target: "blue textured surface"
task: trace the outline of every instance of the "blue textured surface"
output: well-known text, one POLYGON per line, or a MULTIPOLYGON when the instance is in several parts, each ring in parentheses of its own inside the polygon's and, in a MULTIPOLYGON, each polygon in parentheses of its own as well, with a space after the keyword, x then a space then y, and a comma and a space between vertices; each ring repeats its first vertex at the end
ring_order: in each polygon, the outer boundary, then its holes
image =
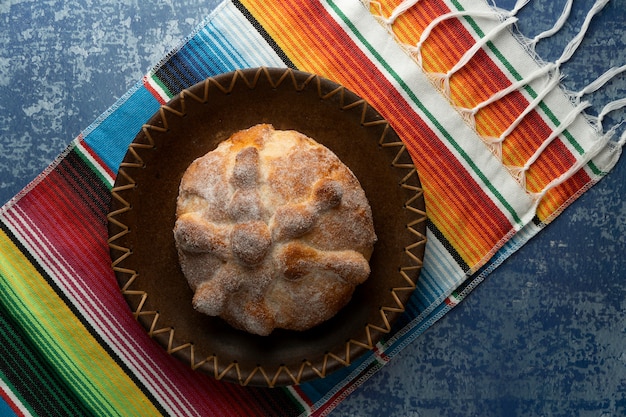
MULTIPOLYGON (((362 416, 430 417, 435 416, 560 416, 605 417, 626 415, 626 225, 626 163, 623 159, 609 176, 585 194, 544 231, 502 265, 461 304, 432 327, 356 391, 330 415, 337 417, 362 416)), ((0 203, 4 203, 38 174, 68 143, 139 80, 141 76, 200 22, 216 4, 217 0, 145 1, 122 0, 78 1, 0 0, 0 203)), ((579 51, 563 68, 567 76, 563 84, 577 91, 611 66, 626 64, 626 0, 612 0, 595 20, 579 51)), ((550 27, 560 12, 565 0, 533 0, 520 13, 519 30, 531 36, 550 27)), ((577 0, 570 19, 560 33, 538 45, 538 54, 552 61, 578 29, 593 1, 577 0)), ((610 100, 626 97, 626 73, 589 97, 594 106, 591 112, 596 113, 610 100)), ((622 110, 609 114, 607 127, 623 119, 626 113, 622 110)), ((514 2, 501 0, 495 3, 509 9, 514 2)))

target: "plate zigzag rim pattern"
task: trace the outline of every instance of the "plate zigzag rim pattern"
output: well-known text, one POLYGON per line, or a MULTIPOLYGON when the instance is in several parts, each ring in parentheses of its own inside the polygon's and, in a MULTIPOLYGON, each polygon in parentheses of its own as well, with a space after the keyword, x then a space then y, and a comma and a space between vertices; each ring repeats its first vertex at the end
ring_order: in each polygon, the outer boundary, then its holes
POLYGON ((339 86, 329 91, 324 91, 322 77, 310 74, 303 80, 296 75, 303 74, 287 68, 278 76, 268 68, 262 67, 255 70, 236 70, 228 85, 222 85, 212 77, 204 80, 200 95, 186 88, 179 95, 176 108, 171 102, 161 106, 158 112, 160 124, 147 123, 142 126, 142 131, 147 141, 143 143, 134 142, 130 144, 125 160, 121 163, 114 186, 111 191, 112 199, 118 207, 108 213, 109 231, 108 245, 111 253, 113 271, 118 277, 123 276, 121 290, 124 297, 139 297, 137 307, 132 313, 135 319, 144 318, 151 324, 146 329, 150 337, 159 336, 167 340, 166 350, 170 355, 185 351, 193 370, 207 365, 213 369, 212 375, 218 380, 224 379, 238 382, 242 385, 248 385, 260 374, 267 387, 275 387, 285 374, 292 384, 302 383, 305 370, 309 369, 322 379, 338 363, 346 367, 353 363, 353 348, 371 350, 375 349, 380 334, 391 333, 393 323, 390 317, 405 312, 404 300, 416 287, 416 280, 423 265, 423 254, 426 243, 425 227, 426 215, 418 173, 404 143, 388 133, 393 130, 387 120, 379 118, 369 119, 371 107, 364 99, 350 101, 345 87, 339 86), (237 362, 223 363, 218 355, 198 357, 193 343, 187 342, 179 343, 176 339, 176 330, 169 326, 160 326, 160 311, 144 308, 150 295, 145 291, 134 288, 140 272, 123 266, 123 262, 133 255, 133 249, 117 242, 131 232, 131 228, 118 218, 133 209, 127 196, 137 185, 133 177, 133 170, 144 168, 145 164, 142 153, 155 147, 153 132, 166 133, 169 128, 169 118, 186 116, 188 99, 205 104, 215 94, 230 94, 238 83, 244 83, 248 89, 254 89, 260 80, 268 81, 274 89, 289 82, 296 91, 301 91, 312 83, 321 100, 338 99, 340 110, 359 110, 361 115, 360 123, 364 127, 382 127, 382 133, 378 142, 378 146, 389 149, 396 154, 391 163, 392 168, 402 170, 403 176, 399 185, 411 193, 411 197, 405 202, 404 207, 414 218, 405 226, 414 238, 414 242, 404 248, 408 264, 397 269, 403 285, 391 287, 392 304, 380 306, 377 321, 365 324, 363 335, 357 338, 350 338, 341 353, 327 352, 319 365, 305 360, 296 368, 281 364, 276 370, 269 370, 259 365, 246 375, 237 362))

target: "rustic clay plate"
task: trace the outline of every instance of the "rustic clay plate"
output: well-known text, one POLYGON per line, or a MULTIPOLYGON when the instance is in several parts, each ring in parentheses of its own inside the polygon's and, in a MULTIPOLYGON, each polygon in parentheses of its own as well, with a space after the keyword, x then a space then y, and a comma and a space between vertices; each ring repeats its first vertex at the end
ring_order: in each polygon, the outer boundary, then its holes
POLYGON ((246 385, 273 386, 295 384, 321 377, 350 364, 374 345, 388 332, 414 289, 421 268, 425 242, 425 207, 418 175, 404 146, 388 123, 370 106, 350 91, 324 78, 292 70, 260 68, 238 71, 210 78, 184 91, 161 108, 149 121, 131 144, 120 168, 112 194, 112 203, 109 217, 109 243, 113 267, 123 293, 133 313, 149 334, 171 354, 187 363, 194 369, 208 373, 216 378, 246 385), (276 129, 295 129, 329 147, 357 176, 371 204, 378 241, 371 259, 371 277, 357 288, 350 303, 330 320, 306 332, 277 330, 268 336, 257 336, 234 329, 220 319, 198 313, 192 307, 192 293, 179 267, 172 231, 179 183, 185 170, 192 161, 210 151, 236 131, 259 123, 272 123, 276 129))

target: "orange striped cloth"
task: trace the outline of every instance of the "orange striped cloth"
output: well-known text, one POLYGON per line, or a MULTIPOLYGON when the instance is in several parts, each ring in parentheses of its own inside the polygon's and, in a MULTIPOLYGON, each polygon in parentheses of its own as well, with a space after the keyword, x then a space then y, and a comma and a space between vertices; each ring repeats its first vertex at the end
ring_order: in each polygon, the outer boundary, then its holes
POLYGON ((105 114, 86 129, 40 177, 0 210, 0 412, 9 415, 250 415, 269 416, 326 415, 363 381, 459 302, 499 264, 532 237, 615 165, 625 138, 615 140, 612 129, 603 131, 601 117, 594 119, 584 114, 587 103, 559 88, 560 64, 568 59, 569 50, 554 64, 534 60, 529 42, 512 34, 516 13, 494 9, 481 0, 322 0, 284 0, 278 1, 228 0, 105 114), (152 342, 132 316, 121 295, 108 256, 106 220, 111 188, 130 141, 158 108, 185 88, 216 74, 258 66, 294 68, 324 76, 349 88, 372 104, 394 127, 412 156, 424 188, 428 215, 428 240, 421 277, 402 317, 389 335, 357 362, 324 378, 294 386, 271 389, 244 387, 216 380, 189 368, 152 342))

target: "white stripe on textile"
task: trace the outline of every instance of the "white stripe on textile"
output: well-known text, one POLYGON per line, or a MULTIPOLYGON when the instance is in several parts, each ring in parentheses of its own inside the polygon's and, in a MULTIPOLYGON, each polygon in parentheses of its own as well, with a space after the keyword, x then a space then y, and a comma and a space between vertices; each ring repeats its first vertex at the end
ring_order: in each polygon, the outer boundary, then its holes
POLYGON ((3 392, 6 396, 18 410, 21 413, 25 416, 33 416, 30 412, 24 405, 19 398, 15 396, 13 392, 10 388, 1 377, 0 379, 0 392, 3 392))
POLYGON ((84 141, 80 136, 75 142, 76 149, 82 156, 88 160, 93 168, 97 170, 104 180, 109 187, 112 187, 114 183, 114 178, 110 175, 109 171, 105 169, 95 160, 91 154, 87 149, 84 141))
POLYGON ((249 67, 267 66, 280 67, 285 67, 284 63, 272 48, 268 46, 266 42, 257 30, 251 26, 247 19, 244 18, 236 7, 232 3, 228 3, 220 17, 219 21, 215 22, 216 27, 230 43, 233 49, 239 51, 249 67))
MULTIPOLYGON (((212 19, 205 22, 204 26, 198 29, 195 36, 189 38, 187 42, 192 39, 202 44, 202 55, 210 55, 213 60, 217 59, 221 68, 231 71, 238 69, 264 66, 269 67, 285 67, 284 63, 276 53, 267 43, 259 33, 231 2, 226 2, 220 7, 219 19, 212 19)), ((172 98, 155 80, 153 76, 160 66, 156 66, 146 77, 146 81, 159 95, 161 99, 165 102, 172 98)), ((180 45, 177 49, 173 50, 168 56, 173 55, 186 45, 180 45)))
POLYGON ((427 243, 424 256, 424 264, 427 266, 420 276, 420 282, 423 278, 427 279, 432 276, 430 279, 436 280, 445 291, 438 293, 437 297, 443 295, 448 296, 452 291, 452 289, 457 287, 465 279, 465 273, 453 258, 450 253, 429 229, 427 229, 427 243))
MULTIPOLYGON (((560 74, 560 65, 569 59, 580 43, 589 26, 591 20, 606 4, 608 0, 597 0, 587 16, 577 35, 568 44, 561 57, 554 63, 544 64, 530 58, 529 51, 534 44, 503 30, 519 10, 527 4, 527 0, 519 0, 513 11, 504 11, 483 3, 478 3, 467 0, 447 0, 448 6, 452 11, 437 18, 426 27, 422 36, 427 36, 433 26, 450 18, 457 18, 475 38, 475 44, 447 74, 429 74, 430 77, 439 81, 442 95, 449 97, 449 75, 469 62, 478 48, 486 52, 495 63, 499 63, 502 73, 508 75, 511 86, 496 94, 484 103, 491 103, 515 89, 525 95, 529 103, 533 103, 500 138, 481 138, 499 161, 502 157, 501 144, 506 137, 530 110, 534 110, 555 133, 548 138, 533 157, 520 167, 508 167, 513 176, 535 202, 532 208, 534 213, 541 198, 551 189, 567 180, 598 153, 602 151, 614 132, 611 128, 605 136, 601 123, 604 113, 626 105, 626 99, 609 103, 597 118, 596 126, 592 125, 583 112, 587 105, 576 106, 573 99, 559 88, 560 74), (564 174, 550 180, 541 192, 531 192, 526 189, 524 172, 553 141, 561 142, 577 160, 564 174), (545 83, 544 79, 553 80, 548 83, 550 90, 541 90, 538 98, 536 92, 538 87, 545 83), (481 27, 475 26, 474 19, 481 19, 481 27), (491 18, 498 13, 499 19, 491 18)), ((480 105, 472 109, 458 108, 471 128, 475 130, 474 116, 480 105)), ((416 46, 402 45, 421 68, 420 41, 416 46)), ((383 23, 385 31, 393 35, 392 22, 382 16, 374 17, 383 23)), ((417 2, 405 2, 401 10, 402 14, 417 2)), ((560 20, 555 27, 555 31, 564 23, 560 20)), ((516 230, 520 229, 526 222, 517 224, 516 230)), ((604 172, 612 167, 600 167, 604 172)))

